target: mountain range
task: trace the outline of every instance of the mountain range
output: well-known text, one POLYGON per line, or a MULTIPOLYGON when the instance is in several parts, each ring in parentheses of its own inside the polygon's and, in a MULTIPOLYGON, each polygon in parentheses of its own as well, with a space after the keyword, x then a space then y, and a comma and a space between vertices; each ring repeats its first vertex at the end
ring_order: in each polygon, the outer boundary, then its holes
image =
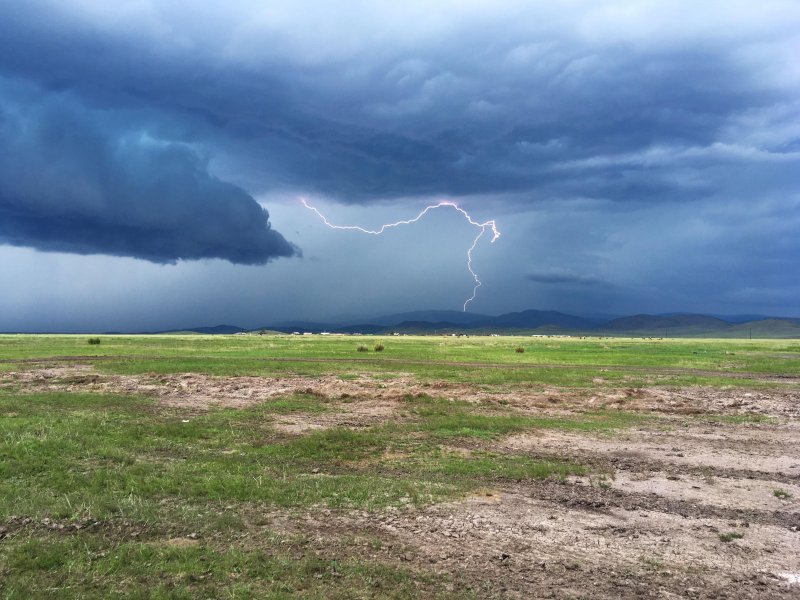
POLYGON ((581 316, 554 311, 531 310, 494 315, 438 310, 417 311, 378 316, 361 321, 330 323, 302 321, 289 321, 270 324, 251 330, 232 325, 224 325, 186 329, 182 331, 210 334, 226 334, 265 331, 309 333, 390 334, 515 334, 665 337, 780 338, 800 338, 800 319, 759 315, 711 315, 686 313, 646 314, 613 317, 581 316))

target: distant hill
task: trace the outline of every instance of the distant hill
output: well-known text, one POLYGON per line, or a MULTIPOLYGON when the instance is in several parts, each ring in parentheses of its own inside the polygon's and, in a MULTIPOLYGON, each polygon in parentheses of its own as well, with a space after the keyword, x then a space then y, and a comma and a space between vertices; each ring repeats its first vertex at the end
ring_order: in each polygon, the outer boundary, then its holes
MULTIPOLYGON (((731 322, 717 316, 690 313, 640 314, 615 318, 608 320, 568 314, 555 311, 531 310, 494 316, 443 310, 419 311, 386 315, 360 323, 324 323, 305 321, 288 321, 251 330, 255 332, 263 330, 287 333, 326 332, 336 333, 386 335, 393 333, 414 334, 459 334, 487 335, 493 333, 528 335, 532 334, 607 335, 616 336, 681 337, 760 338, 800 338, 800 319, 775 317, 741 321, 742 315, 731 317, 731 322)), ((248 331, 235 325, 219 325, 211 327, 199 327, 181 330, 166 331, 158 333, 233 334, 248 331)))
POLYGON ((771 318, 766 319, 736 324, 724 332, 720 337, 744 338, 751 336, 755 338, 776 338, 787 339, 800 338, 800 322, 796 319, 789 319, 771 318))
POLYGON ((673 335, 678 335, 679 332, 687 333, 698 332, 714 332, 728 328, 732 325, 718 318, 706 315, 692 314, 656 315, 640 314, 632 316, 614 319, 601 326, 604 331, 615 332, 649 332, 662 334, 666 331, 672 330, 673 335))
POLYGON ((519 329, 534 329, 545 326, 554 326, 566 329, 577 330, 592 330, 602 324, 603 320, 589 319, 554 311, 527 310, 520 312, 508 313, 490 319, 484 326, 519 329))
POLYGON ((594 329, 603 321, 583 318, 554 311, 527 310, 522 312, 508 313, 496 317, 453 311, 423 311, 393 315, 379 319, 392 324, 382 325, 373 323, 369 324, 350 325, 332 330, 337 332, 384 333, 394 332, 407 333, 444 333, 461 332, 488 333, 496 331, 530 331, 545 327, 575 331, 594 329), (414 318, 396 321, 400 316, 413 316, 414 318))
POLYGON ((377 325, 391 326, 409 322, 420 322, 439 323, 443 322, 461 325, 468 325, 482 323, 495 318, 490 316, 481 314, 450 310, 426 310, 386 315, 374 318, 370 318, 367 322, 377 325))
POLYGON ((439 322, 417 321, 406 321, 392 326, 389 330, 409 334, 447 333, 453 333, 471 331, 474 327, 461 325, 457 323, 443 321, 439 322))
POLYGON ((308 332, 334 331, 339 325, 327 323, 304 321, 287 321, 272 325, 268 325, 254 329, 253 331, 266 330, 270 330, 286 333, 299 332, 301 333, 308 332))
POLYGON ((334 333, 350 333, 373 334, 381 334, 386 332, 388 328, 384 325, 368 324, 359 324, 355 325, 350 325, 329 330, 334 333))
POLYGON ((217 325, 215 326, 206 326, 156 332, 154 333, 163 334, 193 333, 200 334, 212 335, 225 334, 232 334, 246 332, 246 329, 232 325, 217 325))
MULTIPOLYGON (((731 315, 717 314, 713 314, 709 316, 716 317, 730 323, 735 324, 753 321, 771 319, 769 318, 774 318, 768 315, 754 314, 735 314, 731 315)), ((780 319, 782 317, 774 317, 780 319)))
POLYGON ((199 327, 192 330, 198 333, 207 334, 228 334, 241 333, 247 331, 241 327, 230 325, 218 325, 211 327, 199 327))
MULTIPOLYGON (((780 318, 743 322, 730 322, 715 316, 699 314, 675 313, 657 315, 641 314, 607 320, 573 315, 554 311, 543 311, 534 309, 495 316, 439 310, 421 311, 382 316, 368 322, 343 325, 320 324, 296 322, 291 330, 297 331, 374 334, 383 335, 392 333, 415 334, 442 334, 461 333, 479 335, 495 333, 528 335, 532 334, 611 335, 615 336, 694 337, 702 336, 740 338, 749 337, 752 329, 752 337, 779 338, 800 337, 800 320, 780 318), (400 321, 404 317, 413 317, 400 321)), ((269 329, 285 330, 278 326, 270 326, 269 329)))

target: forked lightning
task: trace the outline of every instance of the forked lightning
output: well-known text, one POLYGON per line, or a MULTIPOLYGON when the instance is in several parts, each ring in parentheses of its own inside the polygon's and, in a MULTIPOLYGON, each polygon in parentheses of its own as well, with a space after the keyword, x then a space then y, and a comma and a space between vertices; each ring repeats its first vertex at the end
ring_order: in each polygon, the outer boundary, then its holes
POLYGON ((332 223, 315 207, 304 198, 299 199, 305 207, 318 215, 325 225, 333 229, 358 231, 370 235, 381 235, 388 229, 404 225, 412 224, 418 221, 431 210, 446 207, 453 208, 463 215, 470 225, 480 229, 467 251, 467 268, 473 279, 474 283, 472 295, 464 301, 463 310, 466 311, 469 303, 475 299, 478 289, 482 284, 477 274, 472 267, 472 253, 479 241, 489 228, 492 233, 491 243, 495 242, 501 235, 497 228, 494 219, 481 223, 476 221, 462 208, 454 202, 446 200, 426 207, 415 217, 407 220, 402 220, 382 225, 379 229, 373 230, 354 225, 337 225, 332 223))

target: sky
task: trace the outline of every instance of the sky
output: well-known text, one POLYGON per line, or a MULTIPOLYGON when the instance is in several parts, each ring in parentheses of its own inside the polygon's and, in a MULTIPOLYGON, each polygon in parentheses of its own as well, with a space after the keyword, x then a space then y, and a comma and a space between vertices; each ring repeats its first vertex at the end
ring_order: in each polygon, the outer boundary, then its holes
POLYGON ((463 208, 478 222, 495 221, 502 236, 493 244, 485 234, 472 252, 472 266, 482 283, 468 310, 489 315, 533 308, 584 314, 691 312, 800 316, 800 3, 795 1, 495 0, 382 1, 250 0, 180 2, 173 0, 8 0, 0 28, 0 331, 144 331, 229 323, 251 328, 291 320, 348 320, 402 311, 461 308, 474 289, 466 254, 478 230, 451 208, 435 209, 415 224, 392 229, 380 237, 329 228, 299 201, 304 197, 334 223, 371 228, 417 215, 426 206, 448 199, 463 208))

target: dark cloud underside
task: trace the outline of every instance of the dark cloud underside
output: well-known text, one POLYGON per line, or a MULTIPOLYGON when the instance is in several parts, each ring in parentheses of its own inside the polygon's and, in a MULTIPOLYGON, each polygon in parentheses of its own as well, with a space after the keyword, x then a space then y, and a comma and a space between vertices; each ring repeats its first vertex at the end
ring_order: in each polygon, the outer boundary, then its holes
MULTIPOLYGON (((625 202, 687 201, 710 195, 755 158, 742 156, 728 169, 711 172, 700 158, 679 168, 674 164, 619 164, 613 159, 665 148, 702 150, 719 141, 737 141, 780 157, 794 143, 775 130, 775 120, 797 113, 792 90, 763 76, 770 55, 746 32, 725 34, 722 23, 707 35, 682 33, 679 10, 668 11, 662 28, 646 39, 606 22, 602 10, 589 3, 575 6, 573 23, 568 12, 505 1, 496 12, 464 11, 447 19, 433 7, 430 17, 442 19, 441 33, 401 34, 380 20, 380 9, 345 5, 334 12, 318 7, 329 20, 326 36, 316 39, 311 14, 306 28, 300 11, 279 2, 273 11, 243 2, 240 17, 208 8, 178 23, 175 2, 159 2, 141 18, 141 30, 124 27, 106 31, 67 9, 33 1, 0 24, 0 69, 55 90, 71 90, 91 107, 155 112, 165 139, 196 141, 228 157, 231 166, 259 191, 293 187, 352 203, 413 195, 497 193, 533 194, 548 198, 587 196, 625 202), (599 20, 598 33, 591 35, 577 29, 582 17, 599 20), (48 35, 41 23, 50 10, 60 35, 48 35), (744 139, 756 133, 746 118, 756 119, 767 129, 758 141, 744 139), (219 19, 219 28, 210 30, 204 16, 219 19), (602 167, 580 161, 607 157, 602 167), (288 20, 285 31, 269 19, 288 20), (264 29, 249 29, 250 18, 264 29)), ((711 10, 694 18, 714 23, 715 13, 711 10)), ((635 14, 648 26, 645 2, 635 14)), ((97 18, 110 19, 104 10, 97 8, 97 18)), ((407 19, 421 9, 412 3, 407 19)))
POLYGON ((208 163, 187 145, 153 139, 146 131, 121 131, 116 123, 103 123, 103 115, 82 110, 67 98, 45 99, 29 94, 24 102, 12 103, 8 92, 0 109, 0 242, 43 250, 87 254, 98 253, 134 257, 163 263, 186 259, 218 258, 241 264, 262 264, 273 258, 296 254, 296 248, 270 227, 268 212, 242 189, 208 174, 208 163))
POLYGON ((541 284, 564 285, 599 286, 605 285, 605 282, 599 277, 592 275, 582 275, 566 269, 544 269, 531 272, 526 275, 526 279, 532 282, 541 284))

